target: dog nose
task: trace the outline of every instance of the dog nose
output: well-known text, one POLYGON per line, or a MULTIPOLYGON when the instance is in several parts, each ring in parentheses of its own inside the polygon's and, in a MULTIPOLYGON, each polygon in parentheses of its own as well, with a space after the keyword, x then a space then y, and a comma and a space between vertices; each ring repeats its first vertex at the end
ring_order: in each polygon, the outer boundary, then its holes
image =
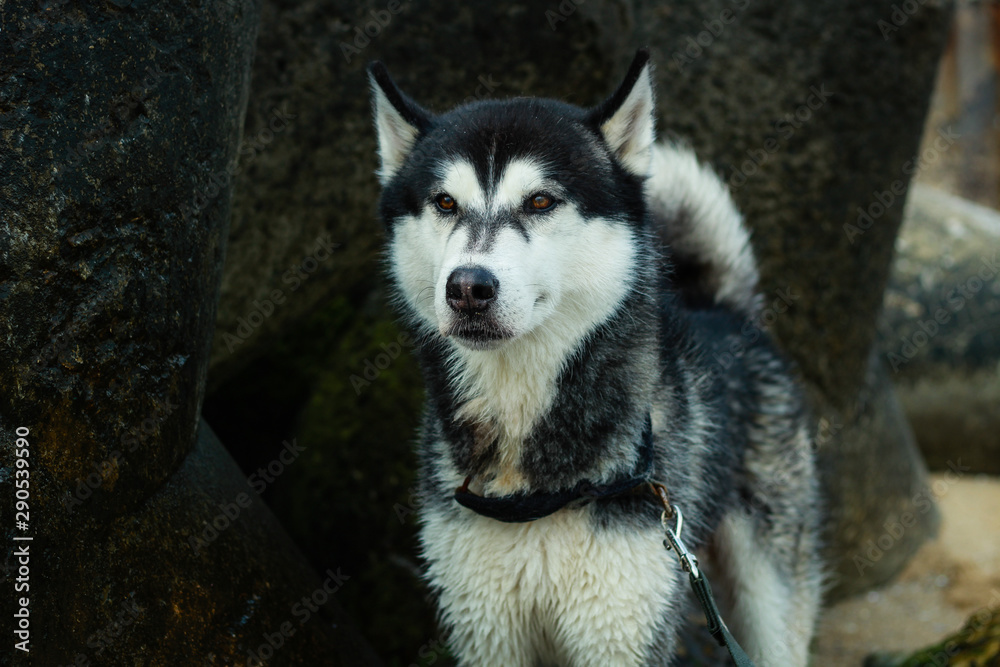
POLYGON ((499 282, 491 272, 481 267, 460 267, 451 273, 446 284, 446 299, 448 304, 453 310, 470 314, 480 313, 486 310, 496 298, 499 282))

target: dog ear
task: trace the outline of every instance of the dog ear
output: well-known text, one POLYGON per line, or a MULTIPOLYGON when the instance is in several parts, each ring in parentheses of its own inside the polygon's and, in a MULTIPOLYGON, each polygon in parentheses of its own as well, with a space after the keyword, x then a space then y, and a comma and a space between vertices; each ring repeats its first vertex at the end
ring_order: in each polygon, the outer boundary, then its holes
POLYGON ((643 178, 648 175, 651 159, 651 148, 655 138, 655 106, 651 75, 650 55, 646 49, 639 49, 636 54, 624 80, 616 91, 604 102, 593 109, 590 115, 591 122, 597 127, 614 155, 628 171, 643 178))
POLYGON ((402 164, 420 135, 428 129, 431 123, 431 114, 426 111, 401 92, 389 75, 387 69, 381 62, 375 61, 368 66, 369 83, 371 87, 374 122, 378 139, 380 160, 379 181, 385 186, 402 164))

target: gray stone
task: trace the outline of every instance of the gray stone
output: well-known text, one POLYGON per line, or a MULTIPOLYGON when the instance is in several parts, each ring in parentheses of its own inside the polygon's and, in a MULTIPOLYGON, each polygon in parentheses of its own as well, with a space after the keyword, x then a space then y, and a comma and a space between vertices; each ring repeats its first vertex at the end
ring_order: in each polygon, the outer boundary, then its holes
POLYGON ((913 186, 906 207, 906 219, 896 244, 896 255, 879 324, 879 349, 930 467, 943 470, 959 464, 975 472, 1000 473, 1000 253, 1000 213, 925 185, 913 186))
POLYGON ((59 536, 66 548, 48 548, 32 565, 32 607, 33 637, 31 657, 35 665, 89 664, 131 666, 144 659, 158 665, 249 664, 252 657, 269 658, 267 665, 379 665, 370 647, 361 640, 335 600, 354 584, 355 574, 336 566, 317 577, 209 428, 202 423, 194 449, 186 456, 179 469, 136 510, 108 519, 100 531, 80 530, 59 536))
MULTIPOLYGON (((927 538, 936 535, 941 523, 931 485, 907 419, 895 395, 886 369, 873 351, 864 385, 857 397, 857 405, 851 412, 855 417, 849 421, 841 414, 821 418, 817 440, 821 465, 827 472, 824 478, 829 513, 837 522, 837 542, 831 549, 838 567, 831 582, 834 596, 845 597, 890 581, 905 565, 927 538), (848 474, 829 474, 830 469, 840 471, 849 466, 839 460, 868 462, 868 466, 852 465, 848 474), (881 455, 875 460, 871 452, 881 455)), ((817 404, 823 399, 815 396, 817 404)))
MULTIPOLYGON (((206 434, 195 448, 230 214, 231 181, 245 109, 260 6, 250 2, 75 3, 11 0, 2 5, 0 108, 0 430, 0 514, 7 537, 31 536, 31 542, 7 540, 8 566, 15 546, 30 544, 31 655, 16 652, 14 664, 67 664, 81 656, 92 664, 186 664, 242 661, 290 616, 292 602, 321 585, 258 499, 198 555, 186 540, 209 522, 223 524, 246 481, 218 443, 206 434), (26 434, 30 478, 28 518, 16 527, 14 511, 16 436, 26 434)), ((331 630, 334 611, 304 629, 271 664, 360 664, 368 658, 347 639, 350 629, 331 630)))

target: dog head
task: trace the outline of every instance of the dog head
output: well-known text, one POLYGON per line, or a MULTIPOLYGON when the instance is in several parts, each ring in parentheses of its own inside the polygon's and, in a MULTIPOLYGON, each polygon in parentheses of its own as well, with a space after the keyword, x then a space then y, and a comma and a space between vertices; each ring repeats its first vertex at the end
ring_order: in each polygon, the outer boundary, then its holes
POLYGON ((429 113, 400 91, 379 62, 369 67, 380 159, 379 176, 383 189, 379 210, 388 230, 390 273, 406 309, 424 330, 446 337, 465 350, 491 350, 544 331, 574 341, 619 309, 636 280, 645 213, 642 186, 649 169, 654 133, 654 105, 648 53, 639 51, 620 87, 603 103, 589 110, 553 100, 531 98, 475 101, 439 115, 429 113))

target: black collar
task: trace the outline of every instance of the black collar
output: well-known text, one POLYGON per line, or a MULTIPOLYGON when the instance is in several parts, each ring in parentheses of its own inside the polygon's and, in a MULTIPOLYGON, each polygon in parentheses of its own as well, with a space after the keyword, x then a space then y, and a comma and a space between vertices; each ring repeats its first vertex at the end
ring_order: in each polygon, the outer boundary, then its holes
POLYGON ((651 418, 648 414, 639 452, 639 461, 635 474, 603 485, 596 485, 587 480, 582 480, 572 488, 554 492, 519 493, 498 497, 485 497, 469 492, 468 487, 471 477, 455 492, 454 497, 459 504, 483 516, 504 522, 517 523, 533 521, 549 515, 578 500, 588 501, 624 495, 636 488, 651 481, 654 461, 651 418))

